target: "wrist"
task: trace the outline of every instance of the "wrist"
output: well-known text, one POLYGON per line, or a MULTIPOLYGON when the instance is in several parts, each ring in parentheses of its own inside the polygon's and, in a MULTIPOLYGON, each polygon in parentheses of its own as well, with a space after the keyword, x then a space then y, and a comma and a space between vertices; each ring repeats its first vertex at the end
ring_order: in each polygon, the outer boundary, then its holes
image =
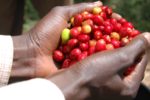
POLYGON ((34 58, 35 56, 35 51, 34 47, 35 48, 30 39, 28 34, 24 34, 26 35, 14 36, 12 37, 14 48, 14 55, 12 69, 11 76, 14 77, 21 77, 19 76, 23 77, 25 74, 25 77, 28 73, 31 77, 33 73, 34 75, 34 70, 31 66, 32 61, 31 63, 32 58, 34 58), (30 69, 30 71, 27 71, 28 70, 30 69), (30 75, 29 73, 30 72, 30 75))

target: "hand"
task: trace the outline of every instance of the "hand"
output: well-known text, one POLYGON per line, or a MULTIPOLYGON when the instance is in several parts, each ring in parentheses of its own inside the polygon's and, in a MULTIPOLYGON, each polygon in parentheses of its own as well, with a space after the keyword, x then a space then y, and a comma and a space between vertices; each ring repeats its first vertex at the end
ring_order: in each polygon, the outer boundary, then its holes
POLYGON ((145 33, 138 36, 131 42, 126 46, 122 48, 117 49, 110 51, 106 51, 94 54, 94 55, 88 57, 82 61, 79 62, 73 65, 68 69, 55 74, 48 78, 53 82, 61 89, 64 94, 66 98, 66 100, 86 100, 84 99, 93 100, 109 100, 113 98, 116 100, 119 100, 125 98, 125 100, 131 98, 136 95, 139 86, 144 74, 145 67, 147 63, 147 59, 145 54, 142 59, 137 65, 133 73, 125 78, 123 78, 119 75, 120 71, 125 71, 126 68, 136 63, 138 58, 148 49, 150 44, 148 39, 150 38, 150 34, 149 33, 145 33), (92 92, 93 92, 95 93, 99 95, 93 95, 92 92), (64 78, 65 76, 65 80, 64 82, 64 78), (87 98, 92 97, 89 99, 87 98))
POLYGON ((27 76, 28 77, 44 77, 50 74, 52 74, 56 72, 58 70, 52 58, 52 54, 53 52, 56 48, 58 44, 60 37, 61 32, 66 26, 67 28, 68 23, 67 23, 72 16, 85 10, 92 10, 92 8, 96 6, 100 6, 103 4, 100 2, 97 2, 93 3, 83 3, 70 6, 55 7, 40 21, 26 34, 21 36, 15 37, 13 37, 14 45, 14 59, 12 71, 11 76, 23 77, 27 76))

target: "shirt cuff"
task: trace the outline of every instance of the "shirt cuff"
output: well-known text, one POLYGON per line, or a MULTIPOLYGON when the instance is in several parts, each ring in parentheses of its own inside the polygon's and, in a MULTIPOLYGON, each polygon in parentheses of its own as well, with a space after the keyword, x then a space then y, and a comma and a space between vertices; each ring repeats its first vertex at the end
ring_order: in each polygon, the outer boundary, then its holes
POLYGON ((1 95, 0 97, 5 99, 6 100, 22 100, 20 99, 27 100, 65 100, 64 96, 60 89, 53 83, 50 81, 45 79, 37 78, 38 79, 33 79, 31 80, 18 83, 10 85, 0 88, 0 95, 1 95))
POLYGON ((13 58, 13 44, 11 36, 6 36, 0 35, 0 87, 6 85, 7 85, 10 75, 11 71, 12 64, 13 58))

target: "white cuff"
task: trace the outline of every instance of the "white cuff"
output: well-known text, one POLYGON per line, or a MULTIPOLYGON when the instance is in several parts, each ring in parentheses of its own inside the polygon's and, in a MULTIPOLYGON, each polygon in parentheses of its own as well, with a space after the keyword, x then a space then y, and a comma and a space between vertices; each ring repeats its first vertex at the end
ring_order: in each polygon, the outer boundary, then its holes
POLYGON ((10 85, 9 85, 5 87, 0 88, 0 98, 4 100, 65 100, 64 96, 60 89, 53 83, 48 80, 44 79, 40 79, 40 78, 38 79, 34 79, 27 81, 22 82, 10 85))
POLYGON ((6 85, 7 85, 10 75, 11 71, 12 64, 13 58, 13 44, 11 36, 6 36, 0 35, 0 87, 6 85))

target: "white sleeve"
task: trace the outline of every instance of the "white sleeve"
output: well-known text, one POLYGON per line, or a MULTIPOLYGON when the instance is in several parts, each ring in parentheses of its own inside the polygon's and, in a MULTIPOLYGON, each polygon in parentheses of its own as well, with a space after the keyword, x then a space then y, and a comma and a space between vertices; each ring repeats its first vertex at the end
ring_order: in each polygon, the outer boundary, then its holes
POLYGON ((0 35, 0 87, 7 85, 10 75, 11 71, 12 64, 13 58, 13 44, 11 36, 8 36, 0 35))
POLYGON ((64 96, 59 88, 53 83, 48 80, 44 79, 37 78, 39 79, 34 79, 27 81, 22 82, 10 85, 0 88, 0 99, 3 100, 65 100, 64 96))

